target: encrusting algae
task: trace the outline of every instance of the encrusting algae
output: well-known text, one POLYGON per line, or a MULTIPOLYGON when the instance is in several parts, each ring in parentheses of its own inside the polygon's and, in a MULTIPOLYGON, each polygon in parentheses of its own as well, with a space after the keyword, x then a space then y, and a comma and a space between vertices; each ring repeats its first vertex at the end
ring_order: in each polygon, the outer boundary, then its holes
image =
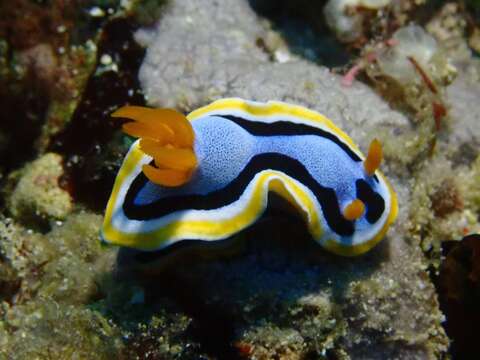
POLYGON ((13 216, 17 218, 21 218, 23 222, 32 224, 45 222, 49 219, 64 220, 73 209, 73 204, 72 199, 69 193, 60 187, 59 180, 64 173, 62 156, 55 153, 47 153, 33 162, 27 165, 24 169, 19 171, 18 180, 12 192, 7 199, 9 208, 13 216))

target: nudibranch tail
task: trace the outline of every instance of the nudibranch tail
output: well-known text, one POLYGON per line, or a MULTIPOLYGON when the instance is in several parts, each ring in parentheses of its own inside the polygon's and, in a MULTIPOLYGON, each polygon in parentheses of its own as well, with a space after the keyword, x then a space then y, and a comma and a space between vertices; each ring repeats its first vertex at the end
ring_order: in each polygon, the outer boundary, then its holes
POLYGON ((368 153, 367 157, 364 162, 364 168, 366 173, 371 177, 379 167, 383 158, 382 146, 379 140, 375 138, 370 144, 368 153))
POLYGON ((190 123, 184 115, 172 109, 154 109, 138 106, 125 106, 112 113, 111 117, 120 117, 135 120, 123 125, 122 130, 129 135, 140 138, 140 149, 146 154, 152 157, 155 165, 149 164, 143 165, 142 170, 146 177, 152 182, 162 186, 173 187, 180 186, 189 181, 198 163, 193 149, 194 139, 194 132, 190 123))

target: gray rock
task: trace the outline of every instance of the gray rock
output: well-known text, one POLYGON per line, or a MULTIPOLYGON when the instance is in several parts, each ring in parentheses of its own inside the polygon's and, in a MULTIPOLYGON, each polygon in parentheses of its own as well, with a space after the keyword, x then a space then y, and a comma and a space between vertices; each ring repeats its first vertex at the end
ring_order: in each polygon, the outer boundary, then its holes
POLYGON ((480 146, 480 113, 474 110, 473 106, 477 104, 480 97, 480 85, 478 81, 478 74, 473 75, 463 70, 451 85, 446 90, 447 101, 450 106, 450 114, 453 123, 451 131, 448 135, 448 143, 457 147, 465 144, 478 149, 480 146))
POLYGON ((172 3, 166 10, 155 31, 149 34, 144 32, 137 33, 137 37, 143 45, 148 45, 148 53, 141 67, 139 76, 151 104, 166 106, 176 106, 183 104, 191 108, 206 102, 206 97, 219 98, 237 77, 253 71, 261 62, 267 62, 268 55, 255 45, 256 38, 262 36, 263 30, 253 12, 245 1, 215 2, 193 1, 195 2, 181 1, 172 3))

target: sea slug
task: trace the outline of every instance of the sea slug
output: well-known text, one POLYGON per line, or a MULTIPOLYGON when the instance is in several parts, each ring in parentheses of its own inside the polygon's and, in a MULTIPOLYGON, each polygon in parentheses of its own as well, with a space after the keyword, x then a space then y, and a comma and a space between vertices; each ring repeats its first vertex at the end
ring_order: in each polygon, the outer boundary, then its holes
POLYGON ((179 242, 188 240, 221 241, 253 224, 267 208, 268 192, 274 192, 289 202, 304 219, 312 238, 323 247, 334 253, 348 256, 359 255, 369 250, 383 238, 398 212, 396 194, 378 168, 382 160, 382 150, 380 141, 373 139, 366 158, 349 137, 324 116, 303 107, 275 101, 264 103, 233 98, 216 101, 185 116, 171 109, 152 109, 127 105, 111 115, 135 120, 124 125, 124 132, 139 138, 131 147, 117 176, 107 207, 101 235, 104 242, 147 251, 161 250, 179 242))

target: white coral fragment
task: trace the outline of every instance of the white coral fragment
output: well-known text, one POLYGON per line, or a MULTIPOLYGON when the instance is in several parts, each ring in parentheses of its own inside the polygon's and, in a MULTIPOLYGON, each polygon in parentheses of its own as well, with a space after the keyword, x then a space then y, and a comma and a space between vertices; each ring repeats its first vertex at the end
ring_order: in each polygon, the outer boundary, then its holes
POLYGON ((356 39, 362 34, 362 24, 365 13, 361 9, 378 10, 390 5, 391 0, 329 0, 324 9, 324 13, 327 24, 336 34, 341 41, 348 42, 354 41, 356 39))
POLYGON ((439 49, 436 40, 421 27, 417 25, 411 25, 398 29, 392 37, 394 45, 385 52, 380 54, 378 58, 378 63, 382 71, 387 75, 402 83, 406 83, 414 81, 419 78, 417 71, 412 63, 412 58, 423 70, 427 71, 431 66, 432 59, 439 49))

